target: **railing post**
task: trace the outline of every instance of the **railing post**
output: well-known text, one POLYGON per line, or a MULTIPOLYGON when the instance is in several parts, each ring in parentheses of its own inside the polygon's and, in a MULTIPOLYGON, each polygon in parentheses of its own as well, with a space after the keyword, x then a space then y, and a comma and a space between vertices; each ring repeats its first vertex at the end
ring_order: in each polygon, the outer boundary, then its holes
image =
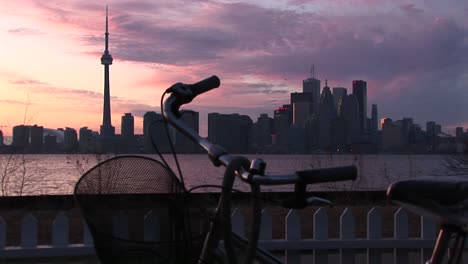
POLYGON ((129 237, 129 232, 128 227, 129 229, 128 221, 128 217, 123 211, 119 211, 114 215, 113 215, 112 219, 113 235, 117 237, 118 238, 124 239, 128 239, 129 237))
POLYGON ((5 248, 6 244, 6 229, 7 227, 6 223, 2 217, 0 217, 0 250, 5 248))
POLYGON ((55 247, 67 247, 69 244, 69 222, 68 217, 63 213, 65 212, 59 212, 56 217, 53 223, 52 230, 52 245, 55 247))
MULTIPOLYGON (((374 207, 367 213, 367 239, 372 240, 378 240, 382 239, 382 214, 380 208, 374 207)), ((377 264, 381 263, 382 251, 381 249, 367 249, 367 264, 377 264)))
POLYGON ((150 210, 144 217, 144 241, 152 242, 159 241, 160 239, 160 226, 159 217, 155 210, 150 210))
MULTIPOLYGON (((406 211, 402 208, 399 208, 397 212, 395 213, 394 218, 394 239, 398 240, 399 239, 408 239, 408 215, 406 211)), ((407 264, 409 263, 408 256, 409 250, 407 249, 403 249, 395 248, 394 251, 394 263, 397 264, 407 264)))
POLYGON ((83 225, 83 244, 86 246, 93 246, 93 238, 88 226, 87 222, 84 218, 82 223, 83 225))
POLYGON ((241 236, 245 236, 245 225, 244 218, 241 211, 237 208, 235 208, 231 216, 232 230, 232 232, 234 232, 241 236))
MULTIPOLYGON (((286 217, 286 239, 288 243, 300 243, 301 235, 300 219, 299 214, 297 210, 290 210, 286 217)), ((285 259, 287 264, 295 264, 300 263, 300 251, 296 250, 286 250, 285 255, 285 259)))
MULTIPOLYGON (((328 240, 328 215, 325 208, 321 207, 315 212, 313 216, 314 220, 313 233, 314 231, 314 239, 317 240, 328 240)), ((316 249, 313 256, 315 264, 328 263, 328 250, 320 249, 316 249)))
POLYGON ((272 219, 271 215, 267 209, 263 209, 261 215, 261 225, 259 239, 262 240, 272 240, 272 219))
MULTIPOLYGON (((340 217, 340 239, 343 240, 354 240, 355 238, 355 220, 353 215, 350 209, 346 208, 340 217)), ((353 249, 340 249, 340 263, 343 264, 354 264, 355 262, 355 253, 353 249)))
POLYGON ((26 248, 33 248, 37 247, 38 235, 37 228, 38 220, 30 213, 29 213, 25 216, 24 216, 21 222, 21 247, 26 248))
MULTIPOLYGON (((437 229, 436 224, 433 218, 431 217, 425 216, 421 216, 421 238, 425 240, 430 240, 428 239, 434 240, 434 244, 437 234, 437 229)), ((421 251, 421 262, 422 264, 426 263, 427 260, 429 260, 432 254, 432 249, 422 248, 421 251)))

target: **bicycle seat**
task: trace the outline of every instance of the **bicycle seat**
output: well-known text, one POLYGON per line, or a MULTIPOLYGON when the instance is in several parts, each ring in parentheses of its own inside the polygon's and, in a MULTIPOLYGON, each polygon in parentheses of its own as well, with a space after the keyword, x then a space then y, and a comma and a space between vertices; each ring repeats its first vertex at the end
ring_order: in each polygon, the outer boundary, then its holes
POLYGON ((442 224, 446 224, 461 225, 468 224, 468 175, 462 176, 450 176, 428 177, 408 180, 404 180, 393 183, 387 188, 387 197, 394 202, 417 213, 428 215, 434 217, 442 224))

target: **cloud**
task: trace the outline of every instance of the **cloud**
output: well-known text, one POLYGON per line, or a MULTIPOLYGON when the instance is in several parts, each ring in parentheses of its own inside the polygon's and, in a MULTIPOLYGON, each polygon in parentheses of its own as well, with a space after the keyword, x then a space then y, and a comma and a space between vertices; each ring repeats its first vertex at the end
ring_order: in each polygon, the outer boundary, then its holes
POLYGON ((9 104, 15 104, 26 105, 30 105, 30 103, 16 100, 2 99, 0 99, 0 103, 9 104))
POLYGON ((419 14, 424 12, 424 10, 416 7, 414 4, 405 4, 400 6, 400 9, 405 12, 409 15, 414 15, 419 14))
POLYGON ((38 35, 42 34, 39 30, 31 28, 19 27, 15 28, 12 28, 6 31, 11 34, 26 35, 38 35))
POLYGON ((9 80, 10 85, 11 84, 18 85, 43 85, 47 84, 43 82, 38 80, 27 78, 23 78, 21 79, 9 80))

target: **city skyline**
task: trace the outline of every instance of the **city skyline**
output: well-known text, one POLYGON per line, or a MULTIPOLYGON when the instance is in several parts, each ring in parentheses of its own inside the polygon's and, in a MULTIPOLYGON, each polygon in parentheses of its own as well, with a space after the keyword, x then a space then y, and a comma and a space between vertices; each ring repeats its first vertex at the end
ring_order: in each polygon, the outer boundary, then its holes
MULTIPOLYGON (((467 126, 464 113, 468 99, 463 90, 467 85, 466 62, 463 57, 468 51, 466 22, 468 17, 467 7, 462 3, 445 4, 434 1, 416 1, 413 5, 398 1, 375 6, 364 1, 355 2, 346 12, 340 13, 329 7, 338 3, 296 1, 267 3, 260 1, 249 3, 227 3, 212 1, 201 4, 178 5, 143 2, 138 4, 121 1, 109 1, 110 48, 115 59, 111 79, 113 124, 120 124, 121 115, 131 111, 135 116, 136 131, 141 132, 142 117, 145 111, 159 111, 159 96, 170 84, 180 81, 189 83, 217 73, 223 82, 220 89, 196 99, 190 108, 200 112, 201 133, 206 135, 207 114, 211 112, 248 114, 253 120, 263 112, 272 116, 274 109, 289 102, 289 93, 301 91, 301 81, 306 79, 312 62, 317 66, 317 77, 323 81, 328 78, 330 87, 344 86, 350 92, 352 80, 365 80, 367 84, 368 102, 379 106, 379 116, 397 119, 409 116, 422 123, 433 119, 445 127, 467 126), (380 20, 371 19, 378 14, 380 20)), ((0 34, 4 42, 0 55, 0 86, 3 92, 0 101, 0 122, 6 135, 10 135, 12 126, 23 123, 42 125, 49 128, 87 126, 98 132, 102 117, 102 66, 97 63, 102 52, 105 4, 71 1, 65 4, 57 2, 14 1, 0 4, 4 11, 0 18, 0 34)))

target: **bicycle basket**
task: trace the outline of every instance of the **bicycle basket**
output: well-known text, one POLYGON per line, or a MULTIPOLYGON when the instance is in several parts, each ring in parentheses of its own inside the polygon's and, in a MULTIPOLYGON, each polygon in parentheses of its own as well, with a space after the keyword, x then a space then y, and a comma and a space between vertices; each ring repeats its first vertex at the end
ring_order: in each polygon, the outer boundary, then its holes
POLYGON ((93 239, 97 255, 102 263, 193 263, 193 255, 188 253, 200 244, 191 232, 190 221, 188 214, 188 207, 185 203, 185 188, 171 170, 157 160, 142 156, 118 156, 100 163, 81 176, 74 189, 74 195, 88 226, 93 239))

